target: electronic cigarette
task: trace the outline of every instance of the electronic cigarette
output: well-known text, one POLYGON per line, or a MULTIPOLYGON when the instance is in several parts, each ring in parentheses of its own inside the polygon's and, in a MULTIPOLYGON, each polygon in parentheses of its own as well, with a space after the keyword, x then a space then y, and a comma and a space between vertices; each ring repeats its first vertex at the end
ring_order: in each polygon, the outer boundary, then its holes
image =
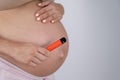
POLYGON ((48 46, 47 47, 46 49, 49 51, 51 51, 60 46, 66 42, 66 38, 64 37, 63 37, 62 38, 54 42, 48 46))

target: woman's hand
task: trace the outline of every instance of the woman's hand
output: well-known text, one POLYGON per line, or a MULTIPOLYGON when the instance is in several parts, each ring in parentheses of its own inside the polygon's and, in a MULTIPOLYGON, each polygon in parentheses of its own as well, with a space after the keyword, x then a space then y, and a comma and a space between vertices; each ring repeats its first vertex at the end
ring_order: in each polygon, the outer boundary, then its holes
POLYGON ((64 14, 64 9, 62 5, 54 2, 51 0, 46 1, 41 3, 38 3, 38 6, 43 7, 43 8, 37 11, 35 17, 36 15, 36 20, 38 21, 42 21, 44 23, 48 23, 49 22, 54 23, 62 19, 62 17, 64 14))
POLYGON ((33 66, 36 66, 40 64, 44 61, 45 61, 48 56, 47 53, 48 55, 48 51, 46 49, 36 45, 29 43, 20 43, 19 45, 19 43, 15 45, 14 48, 12 56, 16 61, 26 64, 33 66))

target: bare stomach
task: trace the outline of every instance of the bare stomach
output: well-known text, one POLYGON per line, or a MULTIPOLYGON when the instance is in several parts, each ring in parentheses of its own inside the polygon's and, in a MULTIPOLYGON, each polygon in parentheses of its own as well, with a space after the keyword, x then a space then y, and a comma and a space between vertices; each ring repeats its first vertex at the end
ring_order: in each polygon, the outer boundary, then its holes
MULTIPOLYGON (((49 23, 45 24, 43 24, 40 22, 35 21, 34 14, 35 11, 39 9, 36 5, 37 2, 32 2, 30 3, 25 5, 17 8, 15 9, 8 10, 0 12, 0 35, 4 36, 4 37, 9 39, 12 40, 20 42, 29 42, 40 45, 40 46, 45 47, 52 42, 56 40, 61 38, 62 37, 66 37, 67 39, 67 35, 65 30, 63 26, 60 22, 53 24, 49 23)), ((51 55, 46 61, 35 67, 32 67, 28 65, 20 63, 16 61, 12 58, 8 56, 4 56, 2 57, 18 67, 27 72, 34 75, 39 76, 45 76, 49 75, 57 70, 63 63, 67 55, 68 49, 68 42, 62 46, 51 52, 51 55), (60 53, 64 53, 64 58, 63 56, 62 58, 60 53)))

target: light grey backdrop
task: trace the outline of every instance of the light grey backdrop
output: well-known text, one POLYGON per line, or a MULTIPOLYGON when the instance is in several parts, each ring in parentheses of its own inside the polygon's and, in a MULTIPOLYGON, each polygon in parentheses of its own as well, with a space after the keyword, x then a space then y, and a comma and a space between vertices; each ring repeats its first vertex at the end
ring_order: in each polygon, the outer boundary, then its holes
POLYGON ((63 4, 65 8, 65 12, 66 12, 62 21, 68 33, 68 34, 70 41, 70 47, 69 54, 65 62, 61 68, 55 73, 56 79, 57 80, 120 80, 120 0, 55 0, 63 4))

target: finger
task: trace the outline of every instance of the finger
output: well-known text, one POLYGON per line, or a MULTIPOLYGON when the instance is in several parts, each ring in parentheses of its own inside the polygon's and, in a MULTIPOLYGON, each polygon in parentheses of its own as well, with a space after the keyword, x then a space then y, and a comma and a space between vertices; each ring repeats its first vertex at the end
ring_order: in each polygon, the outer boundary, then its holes
POLYGON ((32 61, 28 64, 32 66, 37 66, 37 64, 32 61))
POLYGON ((55 23, 61 20, 62 18, 63 17, 58 17, 56 18, 55 18, 49 21, 52 23, 55 23))
POLYGON ((36 12, 35 16, 37 17, 45 13, 45 12, 49 12, 47 11, 52 10, 51 7, 47 7, 49 6, 45 7, 40 10, 36 12))
POLYGON ((46 20, 46 23, 50 21, 49 20, 48 18, 54 14, 54 12, 50 10, 50 11, 47 12, 39 16, 42 22, 44 23, 45 21, 43 20, 46 20))
POLYGON ((55 22, 58 17, 55 12, 54 14, 49 17, 49 21, 52 23, 56 23, 55 22))
POLYGON ((49 22, 53 20, 54 19, 52 15, 48 17, 47 16, 47 21, 49 21, 49 22))
POLYGON ((41 64, 42 63, 41 60, 40 61, 37 57, 33 57, 32 60, 33 62, 37 64, 41 64))
POLYGON ((50 1, 46 1, 39 3, 38 2, 38 6, 43 7, 48 5, 54 1, 52 0, 48 0, 50 1))
POLYGON ((47 55, 48 54, 48 50, 44 49, 46 48, 38 47, 37 50, 40 54, 47 55))
POLYGON ((45 61, 46 60, 46 56, 42 54, 38 53, 37 52, 35 57, 41 61, 45 61))

